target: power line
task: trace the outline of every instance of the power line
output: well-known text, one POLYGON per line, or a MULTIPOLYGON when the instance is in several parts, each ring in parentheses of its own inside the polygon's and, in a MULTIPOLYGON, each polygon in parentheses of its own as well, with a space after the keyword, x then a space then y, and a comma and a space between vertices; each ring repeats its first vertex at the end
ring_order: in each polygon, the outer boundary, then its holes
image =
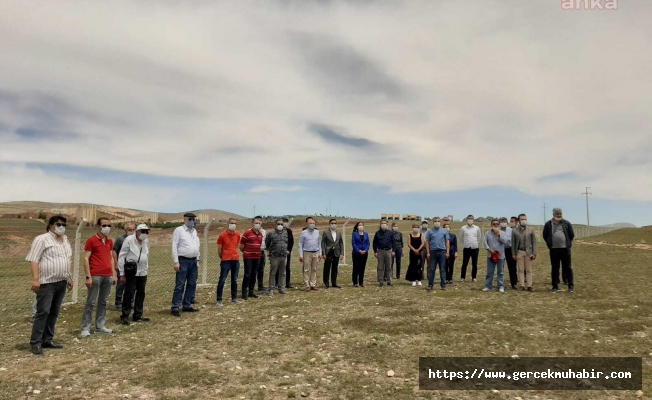
POLYGON ((590 187, 586 187, 585 190, 585 192, 581 193, 581 195, 586 196, 586 204, 587 222, 587 226, 590 226, 589 211, 589 196, 593 194, 590 192, 589 191, 590 187))

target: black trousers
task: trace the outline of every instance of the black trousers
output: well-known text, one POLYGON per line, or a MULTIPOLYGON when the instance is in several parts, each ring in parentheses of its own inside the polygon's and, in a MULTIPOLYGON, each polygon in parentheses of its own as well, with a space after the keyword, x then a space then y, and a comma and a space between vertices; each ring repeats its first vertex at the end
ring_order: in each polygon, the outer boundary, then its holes
POLYGON ((264 273, 266 261, 266 253, 263 251, 261 254, 261 256, 256 273, 254 273, 254 288, 255 286, 255 282, 257 278, 258 284, 258 289, 261 290, 265 287, 264 283, 265 275, 264 273))
POLYGON ((122 313, 121 319, 128 319, 129 316, 132 310, 132 303, 133 305, 133 320, 136 321, 142 318, 144 309, 145 289, 147 281, 147 276, 139 276, 128 274, 125 275, 126 280, 123 298, 122 313))
MULTIPOLYGON (((290 288, 291 284, 291 280, 290 276, 291 270, 291 258, 289 254, 286 258, 286 279, 285 286, 286 288, 290 288)), ((281 286, 282 284, 279 280, 279 271, 277 271, 275 279, 277 284, 277 286, 281 286)))
POLYGON ((516 254, 512 252, 512 248, 505 248, 505 256, 509 274, 510 285, 513 287, 517 286, 518 282, 517 269, 517 261, 512 257, 516 254))
POLYGON ((56 324, 62 302, 65 296, 67 285, 67 281, 62 281, 45 284, 41 284, 39 289, 36 294, 37 310, 34 318, 30 342, 30 346, 41 345, 52 341, 54 337, 56 324))
POLYGON ((337 280, 339 265, 339 257, 334 256, 334 251, 332 248, 327 255, 324 265, 323 272, 323 281, 325 286, 328 287, 329 285, 329 275, 330 277, 331 286, 335 286, 337 284, 337 280))
POLYGON ((352 253, 352 281, 354 285, 364 285, 364 278, 366 266, 367 261, 369 253, 362 254, 356 253, 352 253))
POLYGON ((261 259, 244 259, 244 271, 242 285, 242 297, 247 298, 249 294, 253 294, 256 282, 256 277, 261 259))
POLYGON ((456 258, 454 254, 455 253, 451 253, 448 258, 447 260, 446 273, 446 279, 447 281, 451 281, 453 280, 454 266, 456 258))
POLYGON ((401 264, 403 253, 403 248, 399 248, 395 249, 395 257, 392 257, 392 268, 394 268, 396 273, 396 279, 400 279, 401 264))
POLYGON ((476 279, 478 270, 478 261, 479 249, 463 248, 463 262, 461 272, 461 279, 466 279, 466 274, 467 268, 470 258, 472 262, 472 279, 476 279))
POLYGON ((562 248, 558 249, 552 248, 554 249, 550 249, 551 273, 552 286, 554 289, 558 289, 559 283, 559 273, 560 263, 563 272, 565 272, 567 283, 569 288, 574 288, 571 253, 571 249, 562 248))

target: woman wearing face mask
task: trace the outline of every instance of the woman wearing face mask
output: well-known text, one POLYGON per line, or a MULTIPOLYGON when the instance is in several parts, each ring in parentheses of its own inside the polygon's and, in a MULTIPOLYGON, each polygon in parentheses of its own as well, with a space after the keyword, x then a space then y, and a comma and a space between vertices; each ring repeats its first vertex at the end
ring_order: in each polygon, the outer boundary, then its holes
POLYGON ((353 228, 352 241, 352 280, 354 287, 364 287, 364 277, 366 265, 368 257, 368 252, 370 248, 370 242, 368 233, 364 231, 364 224, 361 222, 357 222, 353 228))
POLYGON ((458 256, 458 251, 457 236, 451 232, 451 227, 450 223, 446 223, 442 226, 449 232, 450 240, 450 249, 449 256, 447 259, 447 272, 446 270, 447 282, 449 284, 453 284, 453 280, 454 268, 455 261, 458 256))
POLYGON ((413 286, 421 286, 423 277, 423 265, 421 253, 425 246, 424 235, 420 232, 418 224, 412 224, 412 232, 409 238, 408 245, 410 250, 409 259, 409 264, 406 276, 406 280, 411 281, 413 286))
POLYGON ((403 255, 403 249, 404 245, 403 234, 399 230, 398 225, 395 221, 392 225, 392 230, 393 234, 395 255, 392 258, 392 270, 396 265, 396 273, 395 275, 397 280, 400 279, 401 264, 401 260, 403 255))
POLYGON ((149 229, 146 224, 139 224, 136 229, 136 234, 125 237, 118 259, 118 267, 120 271, 121 281, 125 286, 125 289, 122 308, 121 323, 124 325, 130 325, 128 320, 131 310, 132 298, 135 294, 133 322, 149 322, 149 318, 143 317, 145 293, 148 271, 148 258, 150 245, 148 239, 149 229))

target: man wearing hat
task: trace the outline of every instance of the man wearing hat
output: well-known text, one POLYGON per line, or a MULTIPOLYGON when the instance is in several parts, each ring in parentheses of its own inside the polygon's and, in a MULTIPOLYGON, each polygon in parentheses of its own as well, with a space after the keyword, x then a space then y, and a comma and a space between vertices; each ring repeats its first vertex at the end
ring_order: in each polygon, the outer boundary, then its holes
POLYGON ((125 289, 122 308, 121 323, 124 325, 129 325, 128 319, 132 308, 132 298, 135 292, 135 299, 133 309, 133 322, 149 322, 149 318, 143 317, 143 308, 148 270, 149 240, 148 241, 149 227, 145 224, 139 224, 136 228, 135 234, 126 237, 123 242, 118 259, 118 266, 120 274, 120 281, 124 285, 125 289))
POLYGON ((186 213, 184 216, 184 225, 178 227, 174 230, 172 244, 172 254, 176 276, 176 280, 172 302, 171 314, 176 317, 180 317, 179 308, 183 300, 182 308, 184 312, 197 312, 197 309, 192 308, 192 301, 195 296, 198 273, 198 267, 200 252, 200 241, 195 226, 196 215, 192 213, 186 213))

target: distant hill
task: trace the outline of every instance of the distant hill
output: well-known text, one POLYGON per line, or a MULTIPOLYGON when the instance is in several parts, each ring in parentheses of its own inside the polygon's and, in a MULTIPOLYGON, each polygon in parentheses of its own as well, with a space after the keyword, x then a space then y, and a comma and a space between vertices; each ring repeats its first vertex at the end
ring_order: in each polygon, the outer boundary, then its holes
MULTIPOLYGON (((82 203, 55 203, 32 201, 16 201, 0 203, 0 216, 11 217, 17 216, 37 218, 39 213, 44 213, 47 215, 52 215, 59 214, 72 217, 76 215, 78 207, 90 206, 94 206, 120 215, 134 217, 151 213, 157 211, 149 211, 110 206, 82 203)), ((217 220, 224 220, 230 218, 245 219, 245 217, 232 213, 220 210, 208 209, 204 210, 191 210, 191 212, 198 213, 204 213, 217 220)), ((159 220, 162 221, 181 219, 186 211, 175 213, 159 213, 159 220)))
POLYGON ((620 222, 622 223, 617 223, 606 225, 607 227, 626 228, 636 228, 636 225, 630 223, 620 222))

